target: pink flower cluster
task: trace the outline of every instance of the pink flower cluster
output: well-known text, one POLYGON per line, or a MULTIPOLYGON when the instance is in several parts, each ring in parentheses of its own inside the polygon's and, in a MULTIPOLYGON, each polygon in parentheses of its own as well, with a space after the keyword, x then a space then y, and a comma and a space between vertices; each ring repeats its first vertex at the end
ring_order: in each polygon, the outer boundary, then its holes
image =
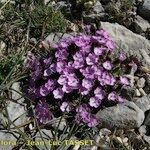
MULTIPOLYGON (((97 125, 98 121, 96 117, 91 111, 95 109, 100 108, 104 101, 108 101, 116 103, 123 102, 124 100, 122 96, 117 92, 115 87, 120 86, 125 86, 130 84, 128 79, 124 76, 117 77, 112 73, 115 67, 112 60, 110 56, 115 48, 115 44, 109 36, 107 32, 101 29, 92 34, 81 34, 68 38, 63 39, 54 46, 55 53, 53 57, 51 56, 37 60, 34 55, 30 53, 27 57, 26 62, 26 67, 31 70, 31 76, 28 95, 32 96, 32 98, 40 100, 41 98, 45 98, 48 102, 49 106, 52 105, 50 98, 51 95, 54 100, 58 102, 59 107, 62 112, 76 112, 74 117, 77 123, 85 123, 89 127, 93 127, 97 125), (79 102, 67 98, 71 95, 73 96, 76 95, 85 99, 87 99, 79 102)), ((122 63, 126 58, 122 52, 118 57, 119 62, 122 63)), ((35 111, 41 111, 41 107, 37 107, 35 111)), ((43 110, 45 109, 43 106, 43 110)), ((44 115, 42 115, 44 119, 44 115)))

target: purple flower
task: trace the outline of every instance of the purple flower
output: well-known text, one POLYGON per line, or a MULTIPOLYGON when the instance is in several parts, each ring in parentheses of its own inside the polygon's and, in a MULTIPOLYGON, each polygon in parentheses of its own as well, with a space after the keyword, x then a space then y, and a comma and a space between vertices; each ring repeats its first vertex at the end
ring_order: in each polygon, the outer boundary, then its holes
POLYGON ((78 112, 75 116, 75 119, 76 123, 80 124, 82 120, 80 114, 78 112))
POLYGON ((76 52, 73 57, 74 61, 75 60, 83 59, 83 56, 81 52, 76 52))
POLYGON ((86 56, 86 63, 89 65, 93 65, 98 62, 98 58, 94 53, 90 53, 88 56, 87 58, 86 56))
POLYGON ((37 98, 41 97, 39 89, 35 87, 29 87, 27 91, 27 97, 28 97, 33 100, 37 99, 37 98))
POLYGON ((107 85, 111 85, 112 86, 116 83, 116 79, 110 74, 107 72, 103 72, 101 77, 100 75, 98 78, 98 79, 100 82, 101 86, 107 85))
POLYGON ((39 123, 45 124, 50 120, 54 117, 53 116, 51 112, 49 110, 49 104, 44 101, 42 101, 40 100, 37 105, 35 109, 35 114, 37 119, 39 123))
POLYGON ((81 54, 86 54, 90 53, 91 49, 91 45, 87 45, 87 46, 80 48, 80 51, 83 53, 81 54))
POLYGON ((90 37, 85 35, 81 35, 79 36, 74 38, 74 40, 75 44, 79 47, 83 47, 87 46, 90 42, 90 37))
POLYGON ((54 98, 57 99, 62 99, 64 95, 64 93, 62 89, 61 88, 57 88, 57 89, 53 91, 54 98))
POLYGON ((127 77, 121 76, 120 79, 120 83, 124 85, 129 85, 130 83, 127 77))
POLYGON ((45 84, 45 86, 48 90, 52 91, 55 87, 55 82, 56 84, 55 80, 49 79, 45 84))
POLYGON ((74 74, 73 62, 68 62, 68 63, 65 67, 62 74, 66 75, 67 76, 71 74, 74 74))
POLYGON ((111 70, 113 66, 111 62, 109 61, 107 61, 103 63, 103 67, 107 70, 111 70))
POLYGON ((91 89, 93 85, 93 81, 89 79, 85 79, 85 77, 82 81, 82 86, 86 88, 87 89, 91 89))
POLYGON ((97 30, 96 33, 96 35, 101 36, 102 36, 106 39, 109 39, 109 35, 105 30, 101 29, 102 30, 97 30))
POLYGON ((65 76, 67 75, 61 75, 57 81, 60 85, 65 85, 68 81, 67 77, 65 76))
POLYGON ((64 84, 62 88, 63 92, 68 93, 72 92, 73 90, 74 89, 67 84, 65 84, 65 86, 64 84))
POLYGON ((53 89, 54 91, 55 85, 55 84, 54 80, 49 79, 47 82, 48 83, 46 83, 40 87, 40 92, 41 96, 47 96, 53 89))
POLYGON ((49 93, 49 91, 44 85, 40 87, 40 95, 43 96, 47 96, 49 93))
POLYGON ((65 49, 61 49, 61 50, 56 51, 55 56, 59 61, 64 60, 66 60, 69 54, 68 53, 65 49))
POLYGON ((129 62, 129 66, 131 66, 134 72, 136 72, 138 68, 137 64, 133 61, 130 63, 129 62))
POLYGON ((58 63, 57 61, 57 65, 56 68, 57 72, 61 73, 62 72, 64 71, 66 64, 66 62, 64 61, 59 61, 58 63))
POLYGON ((112 101, 116 101, 117 97, 117 96, 116 92, 111 92, 110 94, 109 92, 108 99, 108 100, 112 101))
POLYGON ((112 86, 116 83, 116 79, 111 75, 110 74, 105 77, 105 82, 107 85, 111 85, 112 86))
POLYGON ((76 108, 76 112, 79 112, 88 111, 86 112, 90 111, 90 110, 87 104, 85 104, 85 103, 81 105, 76 108))
POLYGON ((88 95, 90 91, 90 90, 86 88, 81 86, 79 89, 79 91, 81 94, 82 95, 88 95))
POLYGON ((71 108, 70 104, 67 102, 63 102, 61 106, 60 107, 61 111, 63 112, 67 111, 65 112, 70 112, 71 108))
POLYGON ((123 103, 125 100, 122 96, 118 96, 117 99, 117 100, 119 103, 123 103))
POLYGON ((98 123, 97 119, 95 115, 91 115, 90 118, 90 120, 87 125, 89 126, 87 127, 91 127, 89 128, 94 127, 98 125, 98 123))
MULTIPOLYGON (((47 55, 51 57, 37 59, 32 53, 29 53, 27 58, 25 62, 26 66, 29 71, 30 78, 27 93, 29 97, 34 99, 38 102, 37 109, 41 112, 36 112, 40 122, 44 122, 48 116, 49 108, 54 108, 53 111, 55 111, 55 107, 53 107, 53 102, 46 103, 46 99, 48 101, 50 96, 53 94, 54 100, 59 99, 56 108, 60 108, 62 112, 70 112, 73 108, 77 111, 71 114, 72 120, 75 116, 76 123, 84 124, 91 128, 94 127, 99 123, 94 113, 96 113, 98 108, 101 106, 103 101, 107 98, 111 102, 115 101, 116 103, 120 103, 124 101, 121 95, 116 94, 116 87, 124 85, 129 85, 129 80, 125 77, 124 72, 121 72, 122 77, 118 74, 117 77, 112 73, 113 67, 116 67, 114 62, 110 60, 117 60, 112 58, 111 54, 115 47, 115 44, 109 36, 105 30, 101 29, 91 33, 92 29, 88 26, 87 33, 82 33, 62 40, 57 43, 54 48, 54 55, 47 55), (84 98, 80 101, 78 100, 79 96, 84 98), (70 98, 68 99, 72 101, 66 101, 65 97, 70 98), (119 77, 120 77, 119 81, 115 80, 119 77), (41 101, 42 97, 45 101, 41 101), (41 119, 44 115, 45 119, 41 119), (42 110, 44 106, 46 109, 42 110), (89 101, 86 100, 90 97, 89 101), (73 99, 76 98, 76 100, 73 99)), ((122 53, 119 56, 120 61, 118 62, 124 61, 126 57, 122 53)))
POLYGON ((79 69, 83 67, 84 67, 84 63, 85 63, 83 59, 78 59, 80 60, 75 60, 73 64, 73 66, 75 69, 79 69))
POLYGON ((115 47, 113 42, 109 40, 106 42, 106 46, 110 51, 114 51, 113 50, 115 47))
POLYGON ((37 69, 36 68, 36 66, 40 65, 38 60, 37 59, 34 55, 34 54, 29 51, 25 60, 24 59, 24 64, 25 68, 33 70, 37 69))
POLYGON ((126 56, 125 53, 120 53, 119 56, 119 60, 122 61, 126 60, 126 56))
POLYGON ((100 106, 101 102, 101 100, 100 100, 95 96, 96 97, 91 97, 89 103, 90 106, 93 107, 98 108, 100 106))
POLYGON ((106 49, 107 48, 99 47, 95 47, 94 50, 95 55, 99 56, 103 54, 103 53, 106 49))
POLYGON ((79 81, 75 74, 71 74, 67 76, 68 80, 68 85, 71 87, 78 88, 79 82, 79 81))
POLYGON ((50 57, 43 60, 44 66, 44 68, 48 68, 52 62, 52 58, 50 57))
POLYGON ((46 77, 50 76, 52 73, 51 69, 49 68, 45 70, 44 69, 44 74, 42 74, 46 77))
POLYGON ((91 25, 86 25, 84 29, 88 35, 89 34, 91 33, 91 25))
POLYGON ((100 100, 104 99, 104 90, 103 92, 102 88, 98 87, 94 90, 95 97, 99 99, 100 100))
POLYGON ((95 76, 97 77, 101 77, 104 71, 105 70, 101 67, 99 67, 99 69, 98 67, 96 71, 95 69, 95 76))
POLYGON ((64 41, 61 41, 59 44, 60 47, 64 48, 68 47, 68 43, 64 41))
POLYGON ((31 73, 31 79, 32 81, 30 82, 34 82, 40 79, 42 75, 42 68, 40 66, 36 66, 38 67, 31 73))

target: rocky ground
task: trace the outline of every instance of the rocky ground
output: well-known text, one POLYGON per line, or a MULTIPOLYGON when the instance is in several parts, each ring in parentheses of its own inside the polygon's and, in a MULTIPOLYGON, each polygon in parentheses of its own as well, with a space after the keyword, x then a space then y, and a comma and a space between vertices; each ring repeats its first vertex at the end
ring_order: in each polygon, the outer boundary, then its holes
MULTIPOLYGON (((96 116, 102 118, 102 125, 94 138, 96 145, 89 147, 72 146, 63 148, 65 149, 78 150, 96 150, 100 149, 113 150, 117 149, 120 150, 149 150, 150 146, 150 0, 98 0, 95 4, 89 11, 85 10, 81 13, 77 12, 80 10, 75 10, 71 2, 67 1, 59 1, 50 3, 53 7, 61 10, 61 11, 66 17, 69 24, 68 32, 62 35, 65 36, 71 36, 72 33, 78 31, 82 23, 82 21, 87 24, 95 24, 100 26, 108 32, 115 42, 119 49, 121 49, 129 56, 135 56, 142 65, 140 73, 136 73, 134 66, 127 76, 130 78, 132 84, 122 90, 123 94, 127 97, 127 101, 123 104, 119 104, 115 106, 106 108, 98 112, 96 116)), ((20 81, 12 84, 9 92, 4 94, 10 95, 11 99, 7 103, 6 114, 3 114, 5 108, 1 108, 2 113, 0 115, 0 139, 7 140, 17 141, 19 140, 21 133, 26 140, 28 134, 23 135, 25 130, 32 131, 34 124, 29 118, 26 110, 28 105, 24 101, 25 99, 21 93, 20 81), (29 129, 26 129, 27 125, 29 129)), ((51 32, 40 45, 46 46, 47 41, 52 44, 56 42, 61 38, 61 33, 51 32)), ((51 135, 49 129, 41 129, 40 133, 33 133, 35 139, 46 138, 51 135)), ((0 149, 5 150, 23 150, 22 145, 18 146, 14 149, 10 146, 5 147, 0 145, 0 149)), ((0 50, 4 49, 8 44, 1 40, 0 50)), ((60 130, 64 130, 66 123, 64 119, 60 125, 60 130)), ((36 43, 39 40, 35 37, 32 37, 28 40, 36 43)), ((45 148, 37 146, 35 149, 45 150, 45 148)), ((55 121, 54 126, 57 126, 57 121, 55 121)), ((4 92, 2 89, 1 96, 4 92)), ((49 1, 45 1, 45 3, 49 3, 49 1)), ((71 138, 76 139, 76 136, 71 138)))

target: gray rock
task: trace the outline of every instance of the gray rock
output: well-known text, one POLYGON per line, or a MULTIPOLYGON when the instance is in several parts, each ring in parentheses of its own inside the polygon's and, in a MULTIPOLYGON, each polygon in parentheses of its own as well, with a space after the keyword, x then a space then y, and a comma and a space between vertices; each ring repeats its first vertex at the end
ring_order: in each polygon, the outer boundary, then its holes
POLYGON ((125 103, 116 105, 116 106, 106 108, 102 110, 101 110, 97 113, 97 117, 101 119, 102 121, 102 126, 106 127, 107 128, 111 128, 128 129, 136 128, 140 127, 144 120, 144 112, 140 109, 132 102, 126 101, 125 103))
POLYGON ((144 0, 144 1, 143 5, 140 6, 138 10, 138 14, 144 18, 150 21, 150 0, 144 0))
POLYGON ((150 109, 150 94, 145 96, 144 96, 140 98, 134 100, 134 103, 144 112, 145 112, 150 109))
POLYGON ((146 85, 150 87, 150 74, 146 74, 146 85))
POLYGON ((140 97, 141 95, 140 91, 137 89, 136 88, 135 96, 140 97))
POLYGON ((143 125, 139 128, 139 132, 141 136, 142 135, 146 134, 147 130, 146 132, 146 127, 147 126, 143 125))
POLYGON ((98 14, 104 12, 104 8, 103 7, 99 1, 97 1, 93 8, 94 13, 98 14))
POLYGON ((147 95, 145 91, 144 92, 143 88, 139 88, 139 92, 141 93, 141 96, 146 96, 147 95))
POLYGON ((100 0, 101 3, 105 5, 112 1, 113 0, 100 0))
POLYGON ((73 34, 68 34, 64 33, 66 34, 60 33, 53 33, 49 34, 46 38, 45 41, 51 44, 54 44, 58 42, 62 37, 65 38, 73 36, 73 34))
POLYGON ((9 133, 0 131, 0 143, 1 141, 0 146, 0 150, 12 150, 14 146, 15 148, 17 140, 12 134, 9 133))
POLYGON ((102 128, 100 131, 100 133, 104 136, 106 136, 111 134, 111 131, 110 130, 106 128, 102 128))
POLYGON ((150 56, 149 58, 150 50, 150 44, 149 40, 148 40, 140 35, 136 34, 124 27, 116 23, 115 24, 106 22, 101 22, 101 27, 107 31, 111 36, 117 45, 120 50, 120 48, 129 56, 134 55, 144 64, 150 65, 150 56))
MULTIPOLYGON (((26 113, 26 108, 24 102, 23 104, 24 100, 24 98, 18 93, 22 93, 20 91, 20 86, 19 82, 17 82, 12 85, 12 89, 15 89, 13 90, 12 91, 12 97, 13 101, 9 101, 8 106, 7 104, 7 109, 9 117, 12 122, 13 120, 15 125, 19 125, 24 124, 27 120, 28 122, 28 119, 26 115, 27 111, 26 113)), ((12 125, 13 127, 13 124, 12 125)))
POLYGON ((144 89, 146 93, 150 93, 150 74, 146 74, 145 78, 146 80, 145 86, 146 85, 144 89))
POLYGON ((144 121, 144 125, 149 126, 150 126, 150 110, 146 112, 145 120, 144 121))
POLYGON ((121 92, 122 96, 123 96, 127 99, 131 101, 132 101, 134 94, 135 96, 136 88, 134 87, 128 86, 124 86, 121 88, 121 92))
POLYGON ((91 11, 85 12, 84 11, 83 16, 84 22, 89 22, 87 23, 94 22, 95 22, 96 18, 98 20, 103 20, 101 19, 105 18, 104 8, 103 7, 99 1, 97 1, 97 2, 91 11))
POLYGON ((62 131, 62 129, 63 131, 66 126, 66 124, 67 124, 65 119, 60 117, 59 118, 55 118, 53 119, 54 121, 52 125, 52 126, 56 128, 57 126, 58 128, 58 129, 62 131), (60 121, 61 118, 61 123, 60 121), (58 125, 59 123, 59 127, 58 125))
POLYGON ((145 20, 141 17, 139 15, 137 16, 136 17, 135 23, 137 27, 136 29, 137 29, 136 33, 140 33, 138 32, 142 33, 140 32, 146 32, 147 29, 150 28, 150 23, 146 20, 145 20), (138 31, 139 30, 141 31, 138 31))
POLYGON ((52 148, 51 147, 49 143, 49 140, 53 138, 53 137, 50 130, 42 129, 36 133, 35 137, 35 141, 38 141, 42 142, 38 145, 37 146, 38 148, 42 150, 42 149, 45 150, 47 146, 48 149, 52 148))
POLYGON ((145 87, 145 82, 147 81, 143 78, 141 78, 137 81, 137 85, 140 89, 141 88, 145 87))
POLYGON ((143 125, 139 128, 139 132, 140 134, 147 143, 150 144, 150 126, 147 126, 143 125))
POLYGON ((150 136, 144 135, 143 138, 150 146, 150 136))

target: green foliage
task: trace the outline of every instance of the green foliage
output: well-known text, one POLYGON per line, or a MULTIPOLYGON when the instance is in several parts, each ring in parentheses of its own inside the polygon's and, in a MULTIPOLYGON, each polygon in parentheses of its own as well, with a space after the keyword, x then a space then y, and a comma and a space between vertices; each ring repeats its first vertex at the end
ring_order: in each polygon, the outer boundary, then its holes
POLYGON ((77 5, 81 5, 85 7, 85 9, 88 9, 92 8, 95 4, 97 0, 77 0, 77 5))
POLYGON ((5 6, 5 9, 3 9, 2 14, 3 17, 0 18, 1 26, 0 24, 1 28, 0 33, 5 36, 6 35, 16 33, 16 35, 20 29, 22 34, 22 35, 27 32, 28 29, 29 31, 29 33, 30 37, 34 37, 38 39, 43 38, 48 34, 51 32, 56 32, 54 31, 61 32, 65 32, 67 24, 66 21, 63 16, 60 12, 53 9, 52 6, 45 5, 42 0, 35 1, 31 2, 31 0, 30 1, 24 0, 21 1, 17 0, 15 4, 10 4, 10 3, 5 6), (9 29, 9 30, 7 29, 8 27, 9 29))
POLYGON ((133 20, 133 18, 131 12, 133 8, 133 1, 131 0, 121 0, 117 3, 113 2, 109 3, 106 7, 106 11, 109 15, 109 20, 115 22, 119 22, 117 23, 122 24, 126 26, 130 26, 133 20))
POLYGON ((57 11, 53 10, 53 8, 49 6, 44 5, 44 6, 37 5, 33 11, 32 12, 30 16, 31 18, 31 30, 33 31, 32 33, 34 37, 36 37, 40 35, 42 35, 42 38, 44 34, 45 36, 45 33, 56 32, 65 32, 67 24, 66 21, 61 13, 57 11))

